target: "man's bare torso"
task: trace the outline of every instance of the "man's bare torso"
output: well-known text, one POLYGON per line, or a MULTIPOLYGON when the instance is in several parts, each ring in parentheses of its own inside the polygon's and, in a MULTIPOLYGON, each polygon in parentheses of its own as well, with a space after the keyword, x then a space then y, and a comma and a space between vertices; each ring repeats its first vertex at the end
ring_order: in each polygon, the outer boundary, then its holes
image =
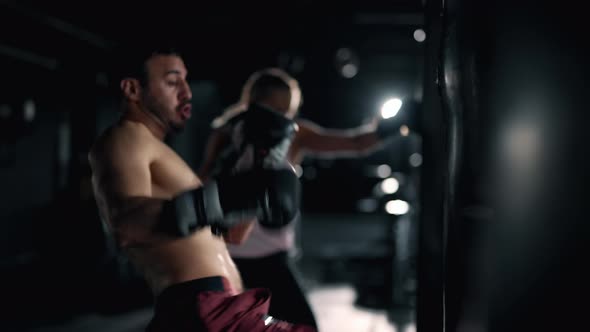
MULTIPOLYGON (((176 283, 211 276, 224 276, 228 278, 236 290, 241 290, 241 283, 238 271, 228 253, 225 243, 222 238, 211 233, 210 227, 206 227, 184 238, 173 239, 155 244, 145 243, 130 243, 123 248, 134 265, 141 271, 156 295, 166 287, 176 283)), ((146 127, 138 123, 125 121, 105 132, 103 136, 98 139, 91 153, 91 160, 94 151, 103 151, 94 155, 103 155, 108 154, 110 144, 117 144, 117 140, 123 139, 127 136, 138 137, 145 148, 142 153, 147 155, 145 161, 149 169, 151 186, 150 191, 146 196, 165 199, 169 199, 184 191, 196 188, 200 185, 200 181, 187 164, 171 149, 165 144, 150 134, 146 127)), ((104 174, 100 170, 100 163, 103 158, 97 157, 95 162, 93 180, 95 192, 101 215, 106 223, 112 228, 108 193, 106 189, 108 181, 117 181, 113 176, 104 174)))

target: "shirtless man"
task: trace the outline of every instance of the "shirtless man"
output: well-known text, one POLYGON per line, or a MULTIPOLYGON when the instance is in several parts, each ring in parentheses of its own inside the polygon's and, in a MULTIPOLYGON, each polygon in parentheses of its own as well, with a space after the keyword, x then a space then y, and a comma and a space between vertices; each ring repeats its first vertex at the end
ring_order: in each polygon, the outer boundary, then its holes
POLYGON ((173 51, 152 50, 143 53, 137 52, 137 58, 125 68, 120 85, 123 97, 121 119, 98 137, 89 154, 94 191, 101 217, 108 226, 117 243, 147 280, 156 298, 155 313, 147 331, 316 331, 311 328, 278 321, 267 315, 270 296, 266 289, 243 291, 240 276, 228 252, 223 238, 217 235, 220 229, 228 229, 241 222, 258 218, 259 223, 273 222, 278 217, 285 220, 298 213, 289 202, 298 184, 296 176, 287 170, 257 170, 255 174, 245 173, 208 182, 205 186, 182 159, 164 143, 166 135, 182 130, 191 115, 191 92, 186 79, 187 70, 181 57, 173 51), (273 221, 263 216, 273 214, 273 221))
MULTIPOLYGON (((228 246, 231 255, 238 266, 247 288, 262 287, 270 289, 273 296, 270 309, 270 313, 280 319, 316 326, 315 318, 297 278, 295 269, 290 260, 290 253, 295 247, 295 228, 293 222, 279 229, 272 229, 256 223, 251 227, 245 224, 232 229, 225 237, 244 239, 238 246, 235 241, 228 246), (245 239, 236 230, 249 227, 250 236, 245 239)), ((236 137, 241 137, 242 123, 245 118, 253 122, 262 123, 260 108, 271 110, 288 119, 294 119, 298 112, 301 99, 301 91, 297 81, 281 69, 275 68, 268 68, 252 74, 244 85, 240 101, 213 121, 213 131, 209 139, 203 163, 198 174, 204 179, 243 167, 248 151, 235 145, 236 137)), ((298 130, 293 134, 284 136, 288 144, 279 144, 268 154, 267 163, 279 167, 286 164, 299 165, 306 156, 313 156, 325 158, 336 157, 359 157, 375 151, 389 139, 400 135, 401 126, 408 123, 408 110, 404 108, 405 114, 395 118, 383 119, 379 122, 345 130, 334 130, 323 128, 308 120, 296 119, 298 130)), ((263 139, 273 139, 267 133, 266 138, 263 130, 259 130, 259 136, 263 139)))

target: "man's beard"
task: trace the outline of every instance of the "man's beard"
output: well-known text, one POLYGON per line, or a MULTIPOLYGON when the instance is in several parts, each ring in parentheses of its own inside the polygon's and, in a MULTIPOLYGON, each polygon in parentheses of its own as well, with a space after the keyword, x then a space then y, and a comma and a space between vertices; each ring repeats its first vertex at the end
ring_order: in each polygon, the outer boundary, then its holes
POLYGON ((180 124, 172 123, 171 121, 170 125, 171 131, 173 134, 178 134, 184 131, 186 124, 180 124))
MULTIPOLYGON (((156 103, 149 103, 152 105, 146 107, 147 111, 160 121, 165 127, 169 129, 170 133, 168 134, 176 134, 181 133, 184 129, 186 125, 185 123, 176 123, 166 117, 165 115, 169 113, 164 106, 156 103)), ((176 114, 178 110, 173 109, 171 114, 176 114)))

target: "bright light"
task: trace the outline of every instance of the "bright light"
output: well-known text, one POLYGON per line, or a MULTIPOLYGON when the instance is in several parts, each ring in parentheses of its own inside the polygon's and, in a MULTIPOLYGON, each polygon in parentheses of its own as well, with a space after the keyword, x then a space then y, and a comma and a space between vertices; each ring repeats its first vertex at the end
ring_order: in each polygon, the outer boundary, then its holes
POLYGON ((265 326, 267 326, 273 322, 274 318, 271 316, 267 316, 265 320, 264 321, 265 326))
POLYGON ((391 175, 391 171, 392 173, 390 166, 385 164, 382 164, 376 168, 376 173, 379 178, 386 178, 391 175))
POLYGON ((303 168, 299 165, 295 165, 294 168, 296 174, 298 178, 302 178, 301 177, 303 174, 303 168))
POLYGON ((423 42, 426 38, 426 34, 424 30, 420 29, 416 29, 413 34, 414 39, 418 42, 423 42))
POLYGON ((358 73, 358 69, 356 66, 356 65, 350 63, 344 65, 341 70, 341 74, 346 78, 350 78, 354 77, 358 73))
POLYGON ((382 105, 381 112, 383 119, 387 119, 395 116, 401 108, 402 104, 403 104, 401 100, 397 98, 393 98, 388 100, 382 105))
POLYGON ((34 120, 36 113, 36 108, 35 104, 33 100, 28 99, 24 102, 23 109, 23 116, 25 121, 30 122, 34 120))
POLYGON ((403 125, 401 126, 400 127, 400 134, 405 137, 409 135, 410 130, 409 130, 408 126, 404 125, 403 125))
POLYGON ((401 215, 406 214, 409 210, 409 204, 406 202, 402 200, 394 200, 386 203, 385 209, 387 213, 397 215, 401 215))
POLYGON ((422 163, 422 155, 418 153, 413 153, 409 158, 409 162, 411 166, 415 167, 419 167, 422 163))
POLYGON ((359 71, 359 57, 353 49, 347 48, 339 48, 336 53, 334 61, 337 69, 343 77, 350 79, 357 75, 359 71))
POLYGON ((388 194, 392 194, 398 191, 399 187, 399 182, 394 178, 386 178, 381 184, 381 189, 383 193, 388 194))

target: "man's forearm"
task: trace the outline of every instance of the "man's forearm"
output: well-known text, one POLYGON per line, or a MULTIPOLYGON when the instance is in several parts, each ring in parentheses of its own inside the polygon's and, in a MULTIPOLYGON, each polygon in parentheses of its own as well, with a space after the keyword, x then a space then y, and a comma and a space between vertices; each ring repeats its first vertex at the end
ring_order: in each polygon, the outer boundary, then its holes
POLYGON ((119 208, 112 210, 111 216, 114 229, 121 235, 134 241, 147 241, 159 235, 167 235, 170 239, 188 236, 200 228, 213 225, 228 229, 257 217, 262 226, 270 228, 279 228, 291 222, 300 210, 298 200, 300 188, 299 180, 294 172, 288 169, 278 170, 259 170, 236 174, 226 178, 221 178, 207 182, 204 186, 180 194, 169 200, 144 197, 127 198, 119 204, 119 208))

